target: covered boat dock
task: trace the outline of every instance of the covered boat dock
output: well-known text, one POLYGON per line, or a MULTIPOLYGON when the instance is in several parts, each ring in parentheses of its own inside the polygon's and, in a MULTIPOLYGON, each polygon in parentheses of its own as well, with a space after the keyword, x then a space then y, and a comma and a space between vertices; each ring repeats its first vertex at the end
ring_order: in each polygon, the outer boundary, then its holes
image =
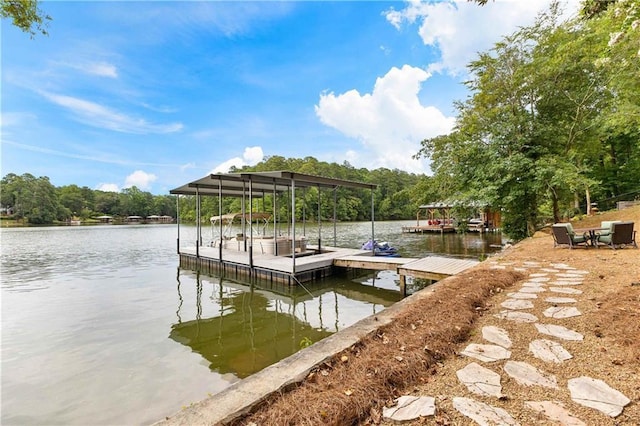
MULTIPOLYGON (((197 220, 196 228, 197 238, 193 247, 181 248, 179 220, 177 245, 181 266, 205 272, 254 279, 285 282, 292 284, 324 277, 330 274, 336 257, 369 253, 363 250, 336 248, 336 221, 337 189, 343 187, 371 191, 371 240, 375 239, 374 196, 375 184, 323 177, 287 171, 273 171, 219 174, 211 174, 171 190, 171 194, 178 195, 177 208, 179 217, 180 195, 196 196, 196 217, 201 219, 201 199, 205 196, 218 198, 218 215, 211 218, 211 223, 219 229, 208 244, 203 240, 201 220, 197 220), (299 229, 296 214, 291 213, 284 234, 278 221, 279 201, 285 198, 289 212, 297 212, 296 190, 316 187, 318 191, 318 218, 321 218, 321 191, 333 191, 333 246, 326 245, 321 236, 322 221, 318 220, 318 239, 311 241, 299 229), (222 211, 222 200, 226 197, 241 197, 242 212, 230 215, 222 211), (241 232, 233 236, 224 228, 228 223, 239 219, 241 232), (262 199, 262 211, 254 210, 256 199, 262 199), (262 232, 258 232, 253 225, 258 220, 262 220, 262 232), (271 212, 270 223, 264 221, 270 208, 271 212), (265 205, 265 200, 270 198, 271 206, 265 205)), ((303 215, 303 230, 307 222, 303 215)))

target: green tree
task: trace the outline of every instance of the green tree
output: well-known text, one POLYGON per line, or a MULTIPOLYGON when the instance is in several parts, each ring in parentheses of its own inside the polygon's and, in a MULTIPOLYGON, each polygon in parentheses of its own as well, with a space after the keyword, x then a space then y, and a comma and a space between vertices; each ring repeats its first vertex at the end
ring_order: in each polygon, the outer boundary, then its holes
POLYGON ((29 223, 36 224, 48 224, 52 223, 57 219, 64 219, 68 218, 68 212, 61 208, 57 198, 55 188, 50 182, 48 177, 44 177, 36 178, 30 174, 26 173, 20 176, 13 174, 9 174, 2 179, 0 191, 2 194, 2 205, 13 209, 15 217, 19 219, 26 219, 29 223))
POLYGON ((19 28, 23 31, 30 34, 32 39, 38 33, 48 35, 47 29, 49 21, 53 18, 46 14, 39 8, 37 0, 0 0, 0 17, 3 19, 10 18, 13 25, 19 28))
POLYGON ((86 202, 83 191, 76 185, 69 185, 67 186, 59 187, 57 190, 57 194, 61 205, 69 209, 72 214, 76 216, 80 215, 85 207, 86 202))
POLYGON ((94 210, 99 213, 107 215, 115 215, 119 214, 120 208, 120 198, 118 193, 95 190, 94 193, 94 210))
POLYGON ((121 191, 120 212, 122 216, 135 215, 145 217, 151 214, 153 203, 153 196, 148 192, 142 191, 135 186, 128 188, 126 188, 121 191))

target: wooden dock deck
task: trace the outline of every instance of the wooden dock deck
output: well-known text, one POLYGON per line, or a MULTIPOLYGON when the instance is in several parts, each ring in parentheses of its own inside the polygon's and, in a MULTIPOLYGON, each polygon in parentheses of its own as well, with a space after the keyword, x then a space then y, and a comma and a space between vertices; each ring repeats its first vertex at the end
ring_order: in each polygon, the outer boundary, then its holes
POLYGON ((209 273, 213 272, 236 278, 248 275, 251 279, 283 282, 293 284, 323 278, 332 274, 334 267, 376 270, 389 270, 397 272, 400 276, 401 290, 404 294, 406 276, 436 280, 459 273, 478 264, 477 260, 452 258, 441 256, 429 256, 421 259, 396 257, 372 256, 370 251, 345 248, 323 247, 323 253, 311 254, 314 247, 309 245, 310 253, 296 256, 295 267, 291 257, 257 253, 250 257, 248 252, 222 249, 223 262, 219 262, 219 248, 201 247, 197 252, 195 247, 180 249, 180 263, 182 267, 209 273))
POLYGON ((459 259, 440 256, 429 256, 424 258, 411 261, 398 267, 397 271, 399 275, 410 275, 417 278, 421 278, 437 280, 445 278, 448 276, 457 274, 477 265, 479 261, 471 259, 459 259))
POLYGON ((435 280, 440 280, 452 275, 454 275, 477 265, 479 261, 471 259, 459 259, 440 256, 430 256, 419 259, 415 258, 387 257, 376 257, 368 255, 356 255, 336 258, 334 262, 334 266, 376 270, 392 270, 397 272, 400 277, 400 291, 404 296, 406 293, 406 276, 435 280))
POLYGON ((181 247, 180 252, 180 266, 188 269, 197 270, 207 273, 215 273, 238 279, 249 277, 252 279, 282 282, 292 284, 323 278, 332 274, 335 258, 360 254, 365 254, 370 252, 356 249, 327 247, 323 246, 322 253, 312 254, 318 248, 309 244, 307 253, 296 253, 295 266, 291 257, 254 252, 250 257, 249 252, 225 249, 222 250, 222 263, 219 259, 219 248, 200 246, 197 251, 195 247, 181 247))

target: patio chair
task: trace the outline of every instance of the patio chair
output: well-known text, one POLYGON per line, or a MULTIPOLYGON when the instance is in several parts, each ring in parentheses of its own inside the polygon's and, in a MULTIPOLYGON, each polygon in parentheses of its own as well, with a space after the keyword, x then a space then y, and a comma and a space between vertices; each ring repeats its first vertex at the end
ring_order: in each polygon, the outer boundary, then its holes
POLYGON ((588 245, 589 237, 584 234, 580 235, 576 235, 571 224, 569 223, 557 223, 552 226, 553 235, 554 239, 554 247, 562 245, 568 245, 570 249, 580 246, 584 246, 586 248, 588 245))
POLYGON ((613 223, 618 223, 623 222, 619 220, 615 220, 613 221, 602 221, 600 227, 602 228, 599 232, 600 237, 601 236, 605 236, 610 234, 613 223))
POLYGON ((634 229, 634 222, 631 221, 627 222, 618 222, 612 223, 610 235, 600 235, 598 238, 598 243, 603 244, 613 249, 626 247, 628 245, 638 248, 638 246, 635 240, 636 232, 634 229))

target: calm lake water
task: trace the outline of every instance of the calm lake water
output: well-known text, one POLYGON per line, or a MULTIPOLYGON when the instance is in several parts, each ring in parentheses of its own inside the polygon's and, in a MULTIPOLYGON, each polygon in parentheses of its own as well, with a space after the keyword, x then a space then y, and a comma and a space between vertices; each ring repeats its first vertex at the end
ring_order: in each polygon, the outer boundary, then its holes
MULTIPOLYGON (((302 341, 317 341, 399 301, 397 274, 390 272, 369 273, 359 277, 339 276, 301 288, 252 289, 240 283, 178 269, 175 225, 140 225, 22 228, 0 230, 2 307, 2 424, 38 425, 47 424, 148 424, 167 416, 299 350, 302 341)), ((477 258, 497 250, 490 245, 500 244, 500 234, 436 235, 401 234, 401 226, 415 224, 411 222, 376 222, 376 239, 389 241, 404 256, 418 257, 437 252, 477 258)), ((359 247, 371 233, 370 222, 338 224, 338 246, 359 247)), ((180 226, 181 245, 194 245, 196 227, 180 226)), ((322 224, 323 245, 333 245, 333 225, 322 224)), ((306 233, 311 242, 317 237, 317 225, 306 224, 306 233)), ((203 228, 203 240, 210 236, 210 229, 203 228)))

